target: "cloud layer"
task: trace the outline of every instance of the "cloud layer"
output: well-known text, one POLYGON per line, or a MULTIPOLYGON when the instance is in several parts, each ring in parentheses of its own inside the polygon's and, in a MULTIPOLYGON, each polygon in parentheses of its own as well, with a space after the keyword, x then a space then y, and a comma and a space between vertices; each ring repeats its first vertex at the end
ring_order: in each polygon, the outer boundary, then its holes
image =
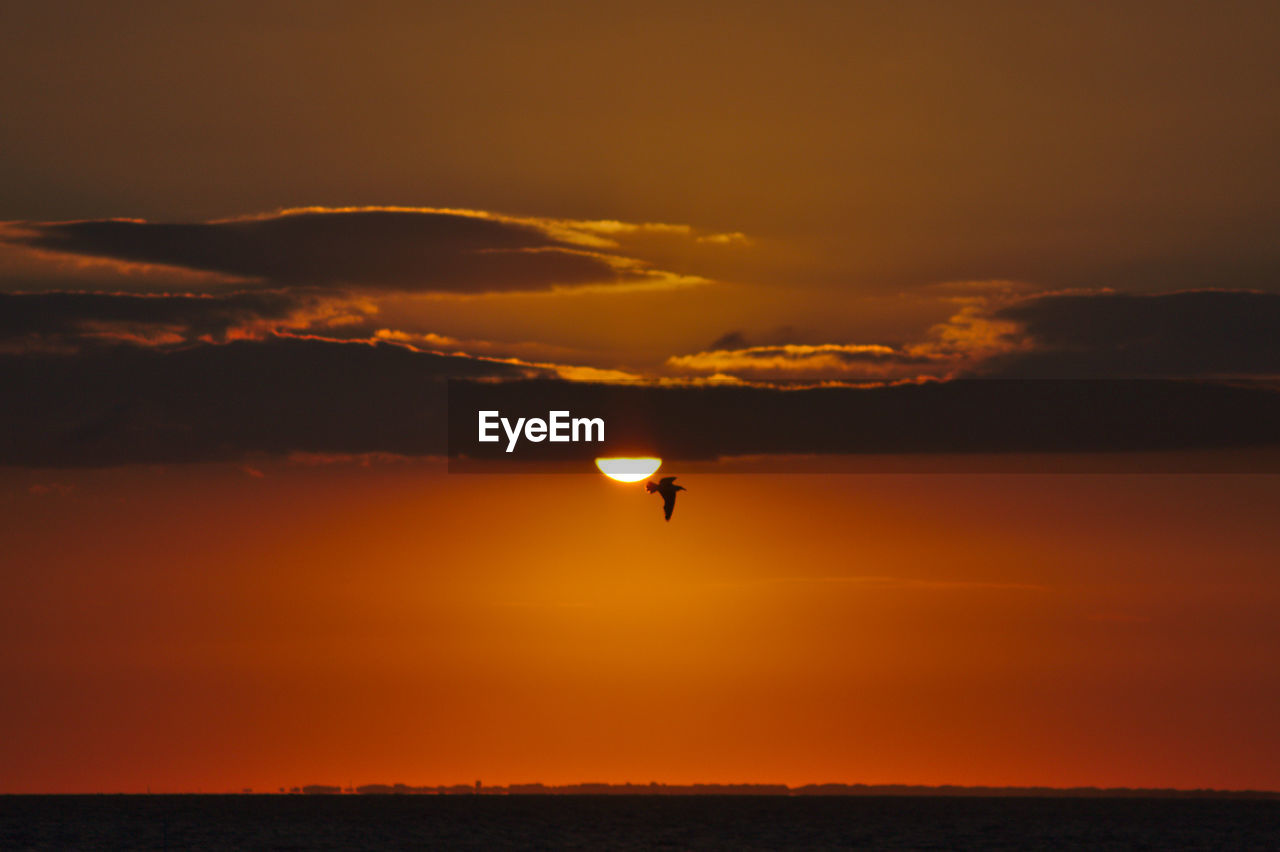
MULTIPOLYGON (((257 453, 436 454, 446 452, 446 380, 474 380, 459 410, 473 413, 480 396, 486 406, 539 417, 553 406, 609 418, 611 447, 688 459, 747 454, 1058 452, 1280 446, 1280 396, 1262 383, 1228 388, 1222 381, 1280 378, 1280 294, 1204 289, 1145 296, 1096 291, 1037 293, 1029 285, 995 282, 926 288, 922 297, 951 308, 951 316, 914 340, 813 340, 784 324, 762 336, 730 331, 705 351, 659 356, 640 366, 538 338, 534 323, 510 325, 508 342, 479 334, 451 335, 433 327, 432 306, 460 303, 449 294, 543 293, 563 288, 669 287, 701 279, 662 271, 638 257, 644 250, 673 242, 721 252, 749 242, 739 234, 705 234, 682 225, 543 219, 431 208, 305 209, 204 223, 163 224, 121 220, 0 224, 0 244, 29 256, 0 272, 0 391, 14 402, 0 416, 0 463, 57 466, 239 458, 257 453), (174 291, 27 288, 14 278, 46 262, 61 272, 116 266, 116 281, 173 281, 174 291), (416 309, 391 322, 378 308, 411 299, 416 309)), ((630 321, 611 304, 600 324, 630 321)), ((545 444, 540 453, 581 452, 545 444)), ((656 294, 676 305, 687 293, 656 294)), ((699 316, 677 318, 695 330, 699 316)))
POLYGON ((277 338, 169 348, 115 346, 83 351, 74 355, 32 353, 0 355, 0 397, 18 402, 0 413, 0 464, 67 466, 237 459, 251 453, 442 453, 445 439, 445 380, 452 378, 511 379, 544 373, 534 368, 474 358, 419 352, 396 345, 305 339, 277 338))
POLYGON ((574 416, 602 417, 608 425, 605 447, 546 443, 521 445, 522 458, 547 459, 640 454, 679 459, 786 454, 1084 453, 1280 446, 1280 393, 1268 386, 1241 386, 1158 380, 1006 380, 984 379, 868 387, 831 387, 791 390, 727 386, 669 387, 584 384, 536 380, 501 383, 453 383, 449 389, 451 451, 473 457, 504 460, 504 446, 474 442, 477 410, 499 410, 509 418, 545 415, 551 409, 572 411, 574 416))
POLYGON ((479 409, 498 409, 506 416, 544 416, 550 408, 606 418, 606 445, 523 444, 520 459, 585 460, 599 454, 656 454, 668 459, 709 459, 727 455, 790 454, 1085 452, 1243 448, 1280 445, 1280 394, 1269 388, 1154 380, 963 380, 866 388, 787 390, 763 387, 691 387, 563 381, 555 371, 523 364, 417 351, 400 345, 287 338, 170 347, 108 346, 71 354, 0 354, 0 397, 17 402, 0 413, 0 464, 45 467, 232 460, 259 454, 362 454, 504 456, 497 445, 466 444, 479 409))
POLYGON ((1108 293, 1055 294, 1025 299, 992 311, 994 319, 1018 324, 1017 345, 986 360, 978 369, 984 374, 1045 378, 1112 377, 1189 377, 1280 376, 1280 293, 1202 290, 1155 295, 1108 293))
POLYGON ((68 256, 109 260, 127 264, 161 265, 184 271, 219 274, 246 283, 383 291, 473 293, 532 291, 581 286, 673 286, 701 281, 697 278, 656 269, 643 260, 620 251, 622 239, 656 235, 689 243, 734 244, 740 235, 698 234, 686 226, 510 217, 485 212, 426 208, 305 208, 272 214, 198 223, 158 223, 121 219, 42 223, 9 223, 0 233, 1 240, 58 258, 68 256))
POLYGON ((934 327, 926 340, 907 343, 803 343, 751 346, 739 332, 722 336, 719 349, 669 357, 667 367, 678 373, 719 374, 755 380, 796 382, 909 380, 968 377, 1050 379, 1155 378, 1231 379, 1280 377, 1280 294, 1251 291, 1200 290, 1151 295, 1129 295, 1104 291, 1023 295, 1016 292, 952 297, 961 307, 949 320, 934 327))
POLYGON ((836 379, 868 380, 913 377, 930 370, 940 359, 923 350, 912 351, 878 344, 785 344, 774 346, 751 346, 734 349, 717 349, 689 355, 673 356, 666 361, 669 367, 682 372, 700 372, 779 380, 836 379))
POLYGON ((211 342, 260 335, 283 329, 301 330, 317 326, 330 328, 359 321, 369 306, 312 292, 292 291, 259 291, 209 295, 151 295, 120 293, 59 292, 37 293, 0 293, 0 347, 13 351, 28 349, 74 349, 87 344, 129 343, 139 345, 172 345, 200 340, 211 342))

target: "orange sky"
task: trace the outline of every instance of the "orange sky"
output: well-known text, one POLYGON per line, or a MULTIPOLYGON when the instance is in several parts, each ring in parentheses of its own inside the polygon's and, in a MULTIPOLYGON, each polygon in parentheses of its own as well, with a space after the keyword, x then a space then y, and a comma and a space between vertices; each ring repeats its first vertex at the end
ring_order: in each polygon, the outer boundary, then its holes
POLYGON ((0 792, 273 790, 311 783, 815 782, 1280 788, 1277 477, 1224 472, 1280 469, 1280 62, 1280 7, 1270 2, 800 2, 228 1, 217 4, 0 3, 0 679, 0 792), (633 451, 703 458, 663 467, 689 487, 668 524, 655 497, 597 475, 448 475, 445 384, 466 378, 495 393, 556 386, 570 399, 611 399, 633 451), (979 475, 975 470, 1149 470, 1157 448, 1181 475, 979 475), (726 474, 716 454, 767 455, 750 474, 726 474), (749 415, 762 428, 724 436, 722 410, 749 415))
POLYGON ((449 476, 430 461, 306 466, 267 461, 253 475, 231 464, 5 474, 0 492, 7 526, 2 672, 10 698, 0 710, 3 761, 5 792, 272 789, 300 784, 633 781, 867 782, 1277 788, 1280 743, 1269 720, 1278 701, 1275 555, 1280 478, 1243 476, 695 475, 670 525, 644 489, 592 475, 449 476))

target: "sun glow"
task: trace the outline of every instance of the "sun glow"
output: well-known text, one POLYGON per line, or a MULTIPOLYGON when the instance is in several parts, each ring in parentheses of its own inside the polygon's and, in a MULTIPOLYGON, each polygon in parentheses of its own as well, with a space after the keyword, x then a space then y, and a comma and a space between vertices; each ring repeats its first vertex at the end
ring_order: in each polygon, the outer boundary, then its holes
POLYGON ((635 482, 645 479, 657 471, 661 464, 661 458, 643 457, 641 458, 598 458, 594 461, 599 470, 611 478, 623 482, 635 482))

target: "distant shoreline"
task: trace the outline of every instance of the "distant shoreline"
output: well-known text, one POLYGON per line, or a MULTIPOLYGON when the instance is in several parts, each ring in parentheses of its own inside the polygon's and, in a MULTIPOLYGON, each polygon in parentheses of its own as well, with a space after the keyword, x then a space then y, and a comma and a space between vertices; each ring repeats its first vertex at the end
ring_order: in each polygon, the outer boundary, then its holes
POLYGON ((372 784, 349 788, 326 785, 310 785, 275 791, 128 793, 3 793, 5 797, 30 796, 353 796, 634 796, 875 797, 994 798, 1178 799, 1220 799, 1280 800, 1280 791, 1158 788, 1036 787, 1015 787, 831 784, 817 784, 795 787, 761 784, 704 784, 682 785, 648 784, 591 784, 549 785, 534 784, 483 786, 466 785, 422 786, 372 784))

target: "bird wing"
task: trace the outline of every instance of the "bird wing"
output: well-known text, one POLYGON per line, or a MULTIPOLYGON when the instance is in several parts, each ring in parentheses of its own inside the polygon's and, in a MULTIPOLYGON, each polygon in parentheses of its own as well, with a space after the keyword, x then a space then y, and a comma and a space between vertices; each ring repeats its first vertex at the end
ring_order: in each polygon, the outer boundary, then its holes
POLYGON ((676 478, 675 476, 661 478, 659 481, 660 486, 667 486, 671 485, 676 478))
POLYGON ((673 513, 676 497, 676 493, 672 491, 663 492, 664 504, 663 504, 665 519, 669 521, 673 513))

